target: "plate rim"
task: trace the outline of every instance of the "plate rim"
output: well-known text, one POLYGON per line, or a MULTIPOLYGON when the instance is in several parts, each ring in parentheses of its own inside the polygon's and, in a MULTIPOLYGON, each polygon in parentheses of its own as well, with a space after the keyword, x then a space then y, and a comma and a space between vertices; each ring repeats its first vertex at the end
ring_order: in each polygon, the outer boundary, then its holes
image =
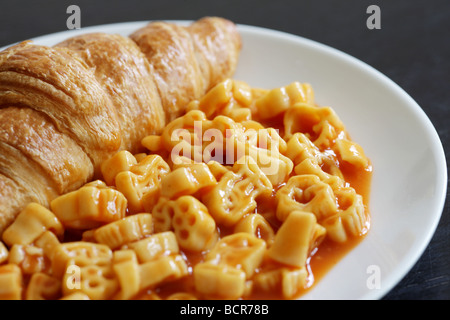
MULTIPOLYGON (((288 41, 298 42, 302 44, 338 57, 348 63, 356 65, 388 84, 390 89, 392 89, 408 102, 408 108, 425 128, 431 139, 433 144, 431 149, 434 151, 437 172, 448 173, 445 151, 440 137, 435 126, 424 110, 411 95, 398 84, 383 73, 365 62, 341 50, 320 42, 294 34, 282 31, 256 26, 241 24, 244 29, 253 32, 267 34, 283 38, 288 41)), ((417 263, 429 245, 437 229, 445 208, 448 186, 448 178, 447 174, 442 174, 434 181, 434 184, 440 192, 436 194, 435 208, 431 226, 426 231, 426 235, 422 235, 421 240, 413 254, 412 253, 406 261, 400 261, 399 265, 403 265, 402 268, 396 268, 387 278, 383 278, 383 283, 389 283, 379 290, 370 290, 358 299, 365 300, 372 300, 381 299, 395 287, 411 270, 417 263)))

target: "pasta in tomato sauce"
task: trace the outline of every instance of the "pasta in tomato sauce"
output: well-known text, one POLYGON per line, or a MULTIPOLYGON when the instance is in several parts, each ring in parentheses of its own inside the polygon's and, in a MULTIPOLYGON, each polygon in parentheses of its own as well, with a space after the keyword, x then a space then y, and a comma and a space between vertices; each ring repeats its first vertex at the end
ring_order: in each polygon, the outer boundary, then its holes
POLYGON ((344 125, 332 108, 316 105, 312 85, 296 82, 274 89, 253 88, 243 81, 228 79, 213 87, 203 98, 189 103, 186 113, 167 124, 160 135, 148 136, 141 141, 147 153, 133 154, 125 150, 119 152, 101 165, 102 178, 53 200, 49 209, 35 203, 27 206, 3 234, 0 251, 0 299, 296 299, 307 291, 347 252, 363 238, 370 228, 370 214, 368 206, 372 166, 362 147, 351 139, 344 125))

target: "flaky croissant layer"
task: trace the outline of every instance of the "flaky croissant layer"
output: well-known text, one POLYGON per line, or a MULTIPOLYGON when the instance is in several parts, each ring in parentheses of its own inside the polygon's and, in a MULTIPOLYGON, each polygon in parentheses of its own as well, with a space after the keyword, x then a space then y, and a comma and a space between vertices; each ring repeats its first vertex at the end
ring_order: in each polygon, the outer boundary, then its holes
POLYGON ((199 98, 215 85, 233 74, 236 68, 242 40, 233 22, 217 17, 206 17, 186 26, 163 22, 153 22, 126 37, 118 35, 99 33, 86 34, 68 39, 52 47, 37 45, 27 41, 8 48, 0 53, 0 234, 14 219, 18 212, 30 202, 38 202, 46 206, 57 196, 78 188, 96 175, 102 162, 121 149, 139 153, 141 146, 140 141, 147 135, 159 133, 167 122, 181 115, 189 101, 199 98))

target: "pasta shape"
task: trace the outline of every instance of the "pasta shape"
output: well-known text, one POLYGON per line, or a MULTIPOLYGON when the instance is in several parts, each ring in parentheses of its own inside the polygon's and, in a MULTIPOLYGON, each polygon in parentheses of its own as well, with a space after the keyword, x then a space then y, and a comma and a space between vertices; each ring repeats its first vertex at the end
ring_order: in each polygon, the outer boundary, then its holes
POLYGON ((132 215, 100 227, 95 230, 93 236, 96 242, 104 244, 114 250, 130 242, 137 241, 153 233, 152 215, 147 213, 140 214, 132 215))
POLYGON ((53 232, 47 231, 46 230, 33 244, 34 246, 42 249, 44 257, 48 259, 48 260, 52 262, 53 260, 53 256, 55 252, 61 244, 59 240, 53 232))
POLYGON ((26 289, 25 296, 25 300, 53 300, 58 298, 61 290, 61 282, 57 279, 48 275, 45 273, 34 273, 32 276, 26 289))
POLYGON ((173 228, 178 242, 181 247, 190 251, 199 252, 210 249, 217 241, 219 237, 215 221, 210 215, 206 206, 202 204, 199 200, 191 196, 183 196, 175 200, 173 222, 173 228))
POLYGON ((298 175, 290 178, 286 184, 286 185, 279 189, 276 195, 277 205, 276 214, 279 220, 283 221, 294 211, 301 211, 312 212, 319 221, 325 217, 331 216, 336 213, 338 209, 336 203, 336 199, 332 189, 329 185, 321 181, 319 177, 315 175, 298 175))
POLYGON ((110 298, 117 290, 119 285, 112 268, 113 251, 105 245, 79 241, 61 244, 54 252, 52 263, 52 269, 55 276, 63 279, 62 282, 62 289, 63 295, 68 295, 77 292, 85 293, 91 300, 104 300, 110 298))
POLYGON ((116 221, 126 217, 127 201, 123 194, 113 189, 100 186, 95 186, 87 185, 79 189, 61 196, 53 200, 50 205, 52 211, 61 222, 67 227, 75 229, 86 229, 98 227, 102 223, 106 223, 116 221))
POLYGON ((191 195, 205 188, 214 186, 217 182, 206 164, 202 163, 195 163, 190 165, 177 168, 162 179, 161 183, 162 189, 161 196, 171 199, 174 199, 184 195, 191 195))
POLYGON ((251 110, 248 108, 252 102, 252 90, 245 82, 229 79, 226 80, 218 84, 214 87, 204 96, 199 100, 195 100, 188 104, 187 110, 199 110, 205 113, 206 117, 210 119, 220 115, 226 116, 238 122, 249 120, 251 119, 251 110))
POLYGON ((164 197, 160 197, 158 201, 154 207, 152 211, 155 232, 158 233, 173 230, 172 224, 172 220, 174 215, 174 207, 175 203, 174 200, 170 200, 164 197))
POLYGON ((305 266, 307 262, 307 259, 312 249, 318 246, 325 236, 326 231, 322 226, 318 225, 315 215, 309 212, 299 211, 293 211, 288 216, 276 234, 273 245, 269 248, 268 253, 270 258, 286 265, 300 268, 305 266))
POLYGON ((3 262, 7 261, 9 253, 8 249, 4 244, 4 243, 0 241, 0 266, 3 262))
POLYGON ((206 95, 188 103, 185 113, 173 119, 160 131, 143 138, 141 142, 146 151, 134 154, 125 149, 111 156, 100 165, 101 177, 53 200, 48 207, 31 202, 4 232, 0 244, 0 299, 60 300, 126 300, 135 299, 158 300, 235 299, 295 299, 314 284, 314 260, 318 255, 324 262, 326 254, 343 251, 334 249, 366 234, 370 228, 370 216, 365 196, 361 191, 367 191, 372 166, 362 147, 350 138, 342 122, 331 108, 316 106, 313 89, 309 84, 297 82, 273 89, 254 88, 242 81, 227 79, 213 86, 206 95))
POLYGON ((122 150, 117 153, 112 157, 108 159, 101 164, 101 170, 103 178, 107 185, 111 186, 115 185, 115 179, 118 173, 126 171, 130 171, 133 166, 137 164, 137 160, 130 152, 126 150, 122 150))
POLYGON ((133 298, 140 290, 140 281, 141 283, 139 265, 136 254, 133 250, 126 249, 124 250, 118 250, 114 252, 113 261, 113 268, 118 280, 120 287, 119 292, 115 295, 115 299, 121 300, 125 300, 133 298))
POLYGON ((349 187, 347 188, 343 188, 335 192, 339 203, 339 209, 336 214, 323 220, 322 224, 327 230, 328 236, 334 241, 342 243, 346 241, 350 238, 359 236, 365 234, 369 228, 370 220, 365 209, 362 196, 357 194, 353 188, 349 187))
POLYGON ((321 151, 333 145, 335 139, 339 137, 341 134, 345 134, 345 127, 332 108, 328 107, 317 107, 317 106, 305 103, 297 103, 284 113, 284 121, 285 139, 290 139, 295 133, 299 132, 304 133, 321 151))
POLYGON ((254 214, 250 214, 246 216, 237 223, 234 229, 235 233, 245 232, 253 235, 260 239, 264 240, 266 242, 266 246, 269 247, 271 246, 274 240, 275 236, 275 232, 270 224, 262 215, 256 213, 254 214))
POLYGON ((153 206, 156 202, 159 195, 159 186, 163 177, 169 173, 170 168, 160 155, 148 155, 138 163, 130 167, 131 170, 119 172, 115 177, 115 183, 117 190, 121 192, 124 195, 128 202, 128 209, 133 213, 145 212, 145 210, 150 211, 153 206))
POLYGON ((211 299, 236 299, 242 296, 245 290, 245 283, 246 275, 244 271, 237 268, 222 264, 200 263, 195 266, 193 271, 194 277, 195 289, 202 294, 211 299))
POLYGON ((257 114, 260 119, 269 119, 284 113, 297 103, 301 103, 314 104, 314 94, 310 84, 302 84, 298 82, 294 82, 286 86, 272 89, 260 97, 255 102, 255 107, 257 114))
POLYGON ((58 218, 51 211, 39 204, 35 203, 30 203, 18 216, 14 222, 3 232, 3 241, 9 246, 16 244, 20 244, 25 245, 33 242, 47 230, 50 230, 60 237, 64 234, 64 228, 58 218))
POLYGON ((257 268, 262 262, 266 247, 266 243, 262 240, 248 233, 237 233, 223 237, 205 257, 205 262, 216 264, 222 264, 243 270, 247 278, 250 278, 254 273, 257 268))
POLYGON ((281 267, 275 269, 263 271, 257 274, 254 278, 254 286, 253 290, 267 293, 272 292, 277 292, 285 299, 292 299, 302 290, 306 289, 308 286, 308 273, 305 267, 297 268, 281 267))
POLYGON ((179 245, 177 239, 175 235, 171 230, 167 232, 163 232, 157 233, 146 238, 135 242, 130 243, 126 246, 135 252, 138 259, 139 263, 143 263, 153 261, 164 256, 177 255, 180 253, 179 245))
POLYGON ((173 281, 182 278, 188 274, 188 268, 186 263, 183 259, 181 255, 176 255, 174 256, 164 256, 156 260, 147 262, 141 265, 139 270, 141 279, 140 286, 141 290, 154 287, 162 283, 169 281, 173 281))
POLYGON ((255 210, 257 204, 255 199, 259 196, 268 195, 272 194, 272 184, 262 171, 250 157, 240 159, 233 167, 232 170, 225 173, 215 186, 203 196, 202 200, 209 209, 209 211, 217 223, 227 226, 233 226, 245 215, 255 210))
POLYGON ((342 139, 337 139, 333 149, 336 153, 342 160, 342 161, 350 164, 351 165, 363 168, 367 168, 369 165, 369 160, 365 155, 364 151, 360 145, 353 141, 344 138, 342 139))
POLYGON ((49 263, 47 259, 45 259, 43 249, 34 246, 28 245, 22 245, 15 244, 11 248, 8 260, 8 263, 17 265, 22 269, 22 274, 26 275, 30 275, 41 272, 47 272, 49 268, 49 263))
POLYGON ((22 278, 23 280, 21 269, 17 265, 13 264, 6 264, 0 266, 0 300, 20 300, 22 296, 22 290, 23 292, 22 283, 22 278))

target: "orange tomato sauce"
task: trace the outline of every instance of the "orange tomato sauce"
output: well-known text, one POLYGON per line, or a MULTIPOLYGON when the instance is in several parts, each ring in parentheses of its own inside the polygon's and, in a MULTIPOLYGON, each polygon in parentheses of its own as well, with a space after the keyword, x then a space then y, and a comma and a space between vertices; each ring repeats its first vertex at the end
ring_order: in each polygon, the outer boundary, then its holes
MULTIPOLYGON (((308 287, 300 291, 295 298, 297 299, 314 287, 315 284, 326 276, 327 272, 331 269, 348 253, 363 240, 369 229, 367 225, 366 232, 356 237, 351 238, 344 243, 337 243, 326 238, 313 253, 310 257, 307 267, 309 273, 308 278, 308 287)), ((340 168, 346 182, 355 189, 357 193, 363 196, 366 213, 370 218, 369 207, 369 200, 372 171, 371 165, 368 169, 359 169, 341 164, 340 168)), ((153 291, 148 290, 135 297, 138 299, 153 299, 155 292, 159 298, 165 298, 174 293, 181 292, 196 294, 192 271, 190 275, 179 280, 162 285, 153 291)), ((275 217, 275 193, 284 183, 274 188, 273 196, 268 199, 263 199, 258 202, 257 212, 262 214, 269 222, 276 232, 281 224, 275 217)), ((283 299, 280 289, 275 293, 260 292, 253 293, 245 299, 272 300, 278 300, 283 299)), ((182 254, 185 257, 191 272, 194 266, 203 260, 203 253, 193 253, 181 250, 182 254)), ((219 227, 220 237, 233 233, 232 228, 227 228, 219 227)))

